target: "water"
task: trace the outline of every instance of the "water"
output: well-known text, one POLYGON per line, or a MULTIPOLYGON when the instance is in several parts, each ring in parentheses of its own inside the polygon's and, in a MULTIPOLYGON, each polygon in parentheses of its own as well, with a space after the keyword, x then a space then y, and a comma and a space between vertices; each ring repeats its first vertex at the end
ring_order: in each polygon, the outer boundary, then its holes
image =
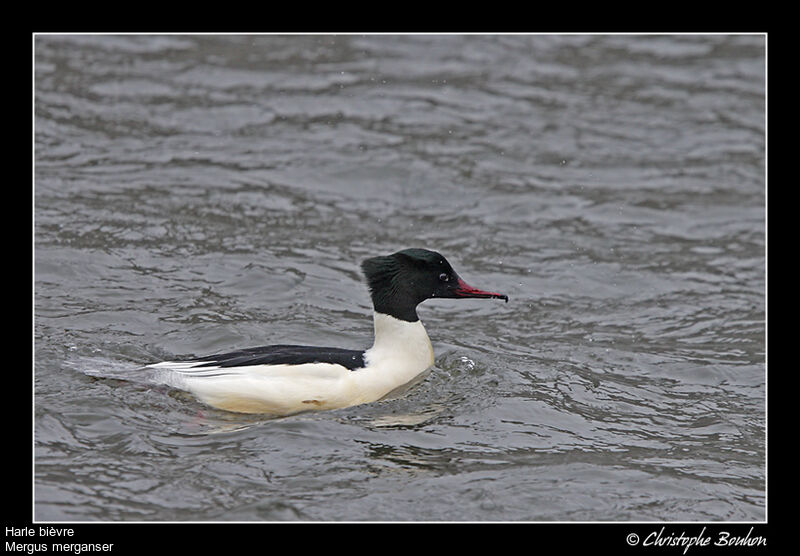
POLYGON ((247 36, 38 35, 35 39, 35 519, 46 521, 756 521, 765 519, 765 38, 759 35, 247 36), (372 331, 369 300, 357 266, 363 258, 416 245, 442 252, 468 283, 510 295, 509 304, 488 300, 431 300, 419 308, 436 352, 436 364, 423 381, 397 399, 334 411, 274 419, 215 411, 178 392, 83 374, 89 366, 115 372, 160 360, 273 343, 369 347, 372 331))

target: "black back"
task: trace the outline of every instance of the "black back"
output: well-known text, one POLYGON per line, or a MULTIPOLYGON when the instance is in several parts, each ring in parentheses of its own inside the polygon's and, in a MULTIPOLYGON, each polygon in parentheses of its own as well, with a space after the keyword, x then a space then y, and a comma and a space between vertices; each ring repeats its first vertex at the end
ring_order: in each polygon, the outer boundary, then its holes
POLYGON ((297 365, 311 363, 329 363, 342 365, 350 370, 356 370, 364 367, 364 351, 325 347, 313 347, 293 345, 273 345, 261 347, 248 348, 227 353, 202 357, 192 361, 205 362, 196 367, 226 367, 260 365, 264 364, 269 365, 297 365))

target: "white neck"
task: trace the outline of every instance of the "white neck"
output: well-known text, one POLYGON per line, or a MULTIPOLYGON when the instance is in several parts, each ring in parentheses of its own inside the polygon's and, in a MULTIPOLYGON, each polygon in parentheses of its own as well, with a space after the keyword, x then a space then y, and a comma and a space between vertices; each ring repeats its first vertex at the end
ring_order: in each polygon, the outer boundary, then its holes
POLYGON ((353 377, 372 375, 368 381, 380 383, 387 392, 411 381, 434 364, 433 346, 421 321, 409 322, 375 311, 374 316, 375 339, 373 346, 365 352, 366 369, 354 371, 353 377))

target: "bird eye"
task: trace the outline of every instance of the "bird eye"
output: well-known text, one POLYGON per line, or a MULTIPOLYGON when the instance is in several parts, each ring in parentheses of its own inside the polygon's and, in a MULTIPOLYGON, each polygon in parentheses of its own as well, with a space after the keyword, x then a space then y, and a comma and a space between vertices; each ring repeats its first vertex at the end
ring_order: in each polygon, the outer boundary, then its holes
POLYGON ((439 275, 439 279, 442 281, 446 281, 445 282, 449 280, 449 278, 448 274, 444 273, 443 273, 439 275))

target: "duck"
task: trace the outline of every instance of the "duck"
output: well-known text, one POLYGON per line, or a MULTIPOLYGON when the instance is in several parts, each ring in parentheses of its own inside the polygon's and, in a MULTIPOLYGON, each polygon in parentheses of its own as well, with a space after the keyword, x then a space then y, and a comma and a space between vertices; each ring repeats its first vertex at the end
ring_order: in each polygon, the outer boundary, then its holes
POLYGON ((207 406, 230 412, 284 416, 310 411, 339 409, 378 401, 416 381, 434 365, 434 350, 426 330, 417 313, 418 304, 430 299, 446 299, 493 298, 508 301, 508 296, 475 288, 467 284, 439 252, 421 248, 409 248, 387 255, 368 258, 361 263, 373 306, 374 339, 371 347, 363 350, 282 344, 248 348, 184 360, 164 361, 147 365, 157 383, 188 392, 207 406))

